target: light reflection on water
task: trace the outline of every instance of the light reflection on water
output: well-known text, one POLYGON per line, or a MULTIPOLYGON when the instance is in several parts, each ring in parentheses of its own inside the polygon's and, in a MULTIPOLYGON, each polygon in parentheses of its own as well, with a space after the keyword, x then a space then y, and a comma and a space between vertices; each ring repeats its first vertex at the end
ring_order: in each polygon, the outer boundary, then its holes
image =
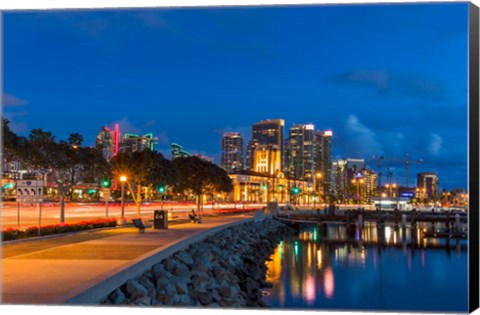
POLYGON ((467 311, 467 241, 424 238, 423 233, 431 229, 430 225, 418 225, 414 228, 393 226, 379 227, 373 224, 360 229, 356 227, 347 228, 343 225, 326 225, 310 226, 301 231, 297 237, 284 240, 279 244, 267 264, 268 270, 266 279, 274 285, 264 300, 271 307, 288 308, 385 310, 438 311, 467 311))

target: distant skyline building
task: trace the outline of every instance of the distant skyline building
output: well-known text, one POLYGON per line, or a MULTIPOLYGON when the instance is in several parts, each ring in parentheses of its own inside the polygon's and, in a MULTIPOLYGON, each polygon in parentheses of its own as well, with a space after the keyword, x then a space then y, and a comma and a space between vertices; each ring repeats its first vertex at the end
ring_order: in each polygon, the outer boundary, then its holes
POLYGON ((280 167, 282 170, 284 163, 284 133, 285 121, 282 119, 275 119, 271 120, 267 120, 261 121, 252 125, 252 137, 247 146, 247 169, 252 171, 253 167, 253 153, 257 145, 273 145, 277 146, 280 150, 281 154, 281 163, 280 167))
POLYGON ((222 144, 221 167, 224 168, 229 174, 233 174, 244 170, 244 143, 243 138, 240 133, 236 132, 224 132, 222 139, 222 144))
POLYGON ((171 149, 172 159, 173 160, 177 158, 187 157, 192 156, 190 153, 185 150, 184 150, 183 146, 180 145, 176 143, 172 143, 171 145, 171 149))
POLYGON ((368 173, 364 159, 357 159, 347 158, 345 159, 336 160, 332 162, 332 190, 337 199, 343 202, 353 198, 353 192, 351 188, 357 185, 356 179, 359 181, 359 185, 367 185, 367 177, 369 177, 368 181, 371 186, 371 177, 368 173), (362 183, 360 180, 361 179, 365 180, 362 183))
POLYGON ((137 152, 148 150, 154 151, 154 146, 157 142, 158 138, 154 137, 152 133, 147 134, 143 135, 129 134, 128 133, 124 135, 121 144, 121 150, 126 151, 137 152))
POLYGON ((313 124, 300 124, 294 125, 289 129, 289 137, 287 141, 286 140, 284 173, 290 178, 313 182, 315 169, 314 158, 314 135, 315 133, 313 124))
POLYGON ((426 197, 430 199, 434 199, 434 200, 438 199, 439 194, 438 181, 438 175, 434 172, 423 172, 417 174, 417 190, 420 196, 426 197))
POLYGON ((314 138, 314 153, 315 173, 320 172, 323 179, 323 189, 328 192, 331 187, 332 177, 332 141, 333 133, 331 130, 321 131, 316 130, 314 138))
POLYGON ((103 157, 108 161, 109 161, 113 158, 114 154, 114 135, 112 131, 109 127, 105 126, 100 129, 100 130, 96 137, 95 143, 95 147, 99 150, 100 150, 103 157))

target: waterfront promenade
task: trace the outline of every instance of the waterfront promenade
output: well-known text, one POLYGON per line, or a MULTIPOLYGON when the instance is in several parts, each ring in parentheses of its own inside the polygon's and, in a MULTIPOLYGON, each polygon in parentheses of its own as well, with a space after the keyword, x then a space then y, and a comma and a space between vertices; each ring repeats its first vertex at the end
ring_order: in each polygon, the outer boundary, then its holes
POLYGON ((107 295, 111 291, 170 255, 228 226, 239 224, 253 220, 253 214, 242 214, 225 216, 205 217, 202 224, 187 223, 170 226, 168 230, 155 230, 149 227, 144 234, 138 234, 138 229, 131 227, 108 229, 52 238, 46 238, 2 245, 2 284, 1 291, 2 297, 1 304, 30 304, 41 305, 66 304, 91 305, 107 295))

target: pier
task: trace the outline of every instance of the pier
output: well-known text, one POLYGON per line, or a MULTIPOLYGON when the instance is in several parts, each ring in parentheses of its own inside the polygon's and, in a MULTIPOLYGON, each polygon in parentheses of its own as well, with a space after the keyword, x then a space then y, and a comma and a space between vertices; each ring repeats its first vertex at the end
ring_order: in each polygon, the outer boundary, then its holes
POLYGON ((367 223, 373 223, 379 226, 391 225, 394 226, 404 226, 416 227, 418 224, 431 223, 431 228, 423 233, 423 237, 428 238, 452 238, 467 239, 467 232, 460 227, 466 226, 468 218, 467 213, 437 212, 403 211, 398 210, 392 211, 369 210, 359 209, 351 209, 349 210, 341 210, 331 213, 326 213, 323 211, 293 211, 283 212, 275 217, 279 220, 286 221, 293 225, 306 224, 340 224, 350 226, 358 226, 362 227, 367 223), (433 227, 437 224, 443 224, 444 228, 438 230, 433 227))

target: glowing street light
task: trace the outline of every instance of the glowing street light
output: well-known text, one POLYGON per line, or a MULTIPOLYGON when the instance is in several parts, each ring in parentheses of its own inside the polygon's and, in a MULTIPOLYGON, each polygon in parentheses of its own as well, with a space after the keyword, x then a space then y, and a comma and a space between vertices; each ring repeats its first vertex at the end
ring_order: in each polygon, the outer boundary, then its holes
POLYGON ((125 224, 124 211, 124 207, 125 195, 124 197, 125 189, 125 182, 127 181, 127 177, 126 175, 122 175, 120 176, 121 188, 121 214, 122 224, 125 224))

